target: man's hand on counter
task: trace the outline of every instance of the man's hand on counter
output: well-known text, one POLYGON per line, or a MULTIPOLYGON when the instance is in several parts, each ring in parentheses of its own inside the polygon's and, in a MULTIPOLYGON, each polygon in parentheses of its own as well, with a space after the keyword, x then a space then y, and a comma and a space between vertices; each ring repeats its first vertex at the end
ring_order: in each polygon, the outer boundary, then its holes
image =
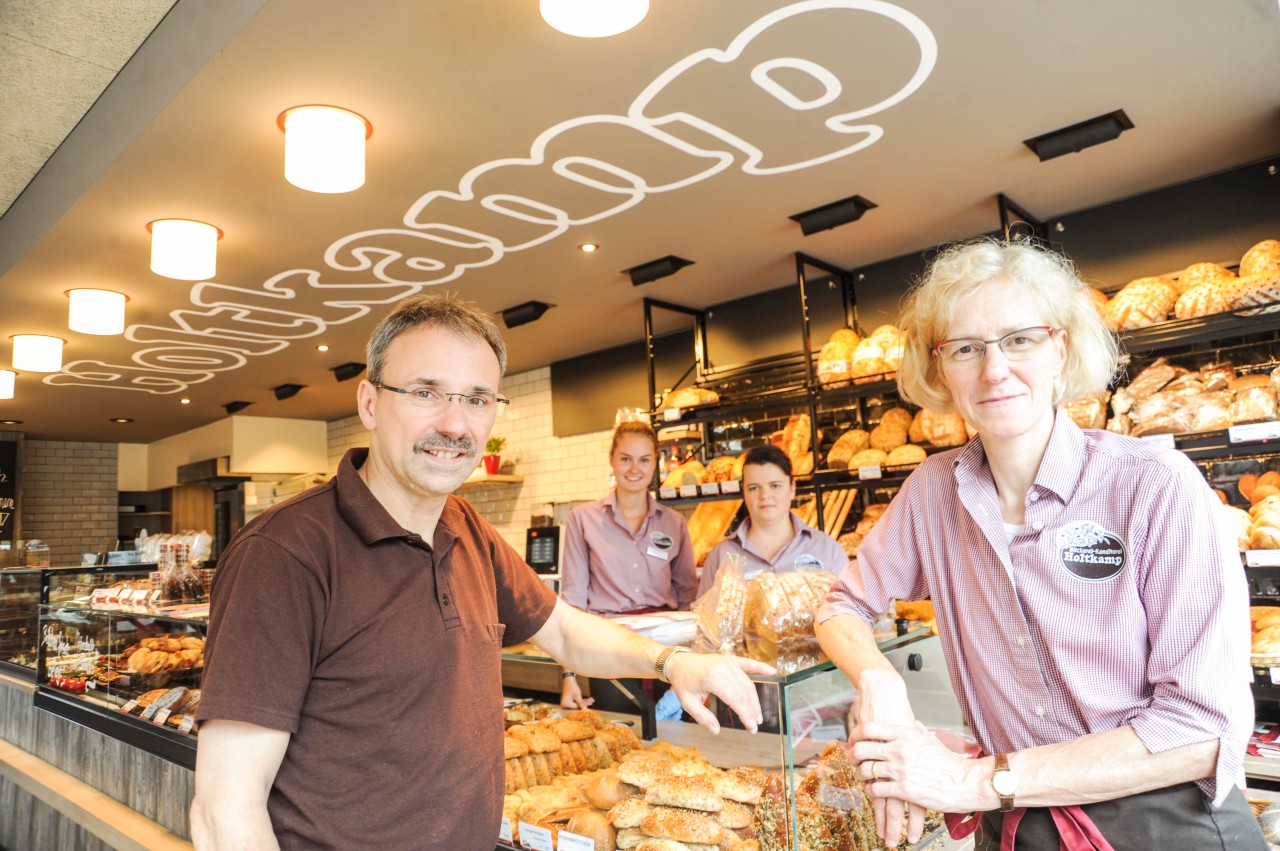
POLYGON ((756 732, 763 718, 755 686, 748 678, 748 674, 772 676, 777 672, 772 666, 750 659, 718 654, 680 653, 671 657, 667 665, 667 676, 685 711, 697 722, 718 735, 721 727, 714 714, 705 704, 708 697, 714 695, 726 704, 752 733, 756 732))

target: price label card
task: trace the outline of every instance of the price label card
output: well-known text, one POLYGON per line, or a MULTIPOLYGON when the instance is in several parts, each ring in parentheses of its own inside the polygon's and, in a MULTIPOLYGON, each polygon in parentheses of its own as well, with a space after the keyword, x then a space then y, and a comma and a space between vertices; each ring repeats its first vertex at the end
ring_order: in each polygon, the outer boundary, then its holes
POLYGON ((679 495, 682 497, 696 497, 698 494, 698 485, 694 484, 690 485, 681 485, 679 488, 679 495))
POLYGON ((1245 562, 1248 567, 1273 567, 1280 566, 1280 550, 1272 549, 1264 549, 1260 550, 1250 550, 1245 552, 1245 562))
POLYGON ((668 408, 663 411, 663 420, 667 422, 676 421, 682 417, 683 410, 679 408, 668 408))
POLYGON ((659 490, 659 497, 663 499, 675 499, 678 495, 678 489, 674 487, 661 487, 659 490))
POLYGON ((880 465, 872 465, 874 466, 858 467, 858 478, 861 480, 877 480, 882 479, 882 469, 880 465))
POLYGON ((93 680, 87 680, 85 684, 87 689, 97 689, 97 683, 93 680))
POLYGON ((513 837, 510 819, 507 817, 503 817, 501 821, 499 835, 499 840, 509 842, 514 842, 513 837))
POLYGON ((131 711, 138 706, 138 701, 135 699, 131 699, 120 707, 120 711, 127 713, 131 711))
POLYGON ((1174 434, 1160 434, 1158 435, 1148 435, 1144 436, 1140 439, 1147 443, 1161 448, 1176 449, 1176 444, 1174 434))
MULTIPOLYGON (((194 728, 196 721, 195 715, 186 715, 183 719, 178 728, 182 733, 190 733, 194 728)), ((508 825, 508 832, 509 830, 509 823, 508 825)))
POLYGON ((143 709, 141 716, 143 719, 150 720, 159 711, 157 703, 153 702, 143 709))
POLYGON ((594 840, 562 830, 558 834, 558 851, 595 851, 596 846, 594 840))
POLYGON ((155 714, 152 720, 154 724, 161 726, 165 723, 171 714, 171 710, 166 709, 155 714))
POLYGON ((1228 434, 1229 442, 1233 444, 1251 442, 1267 442, 1273 440, 1280 439, 1280 422, 1266 422, 1232 426, 1228 428, 1228 434))
POLYGON ((1271 667, 1269 670, 1270 680, 1273 685, 1280 685, 1280 667, 1271 667))
POLYGON ((741 481, 736 479, 719 483, 722 494, 735 494, 741 492, 741 481))
POLYGON ((539 826, 535 826, 521 821, 518 825, 522 846, 533 851, 555 851, 550 830, 539 826))
POLYGON ((710 483, 704 483, 699 486, 699 488, 701 495, 706 496, 718 495, 721 493, 720 484, 721 483, 714 482, 710 483))

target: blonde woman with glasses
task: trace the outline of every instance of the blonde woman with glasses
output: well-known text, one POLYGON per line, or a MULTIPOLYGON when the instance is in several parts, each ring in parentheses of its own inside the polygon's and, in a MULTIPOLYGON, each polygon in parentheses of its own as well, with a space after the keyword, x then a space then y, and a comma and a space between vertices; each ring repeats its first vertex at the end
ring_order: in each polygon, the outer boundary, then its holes
POLYGON ((1080 430, 1058 406, 1107 387, 1117 368, 1118 350, 1069 260, 1031 243, 982 240, 945 249, 906 300, 902 321, 909 338, 898 382, 904 398, 931 410, 959 412, 978 434, 967 446, 931 457, 911 475, 837 584, 818 618, 821 644, 860 691, 851 737, 853 755, 875 801, 878 830, 889 845, 920 838, 925 807, 949 813, 954 836, 977 832, 977 849, 1264 849, 1266 845, 1241 791, 1244 753, 1254 716, 1249 684, 1247 592, 1238 553, 1218 524, 1219 508, 1202 475, 1186 457, 1110 431, 1080 430), (974 761, 952 753, 916 723, 903 680, 876 648, 869 625, 893 598, 913 600, 932 597, 952 686, 984 755, 974 761))

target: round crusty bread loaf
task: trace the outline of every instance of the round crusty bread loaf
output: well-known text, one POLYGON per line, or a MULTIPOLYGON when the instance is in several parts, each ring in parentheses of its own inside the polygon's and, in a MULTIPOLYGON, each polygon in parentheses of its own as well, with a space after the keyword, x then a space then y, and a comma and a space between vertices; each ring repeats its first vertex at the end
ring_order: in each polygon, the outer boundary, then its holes
POLYGON ((898 407, 894 407, 883 412, 880 417, 880 424, 890 426, 905 431, 909 430, 911 424, 914 418, 910 411, 904 408, 898 407))
POLYGON ((1174 314, 1177 319, 1185 319, 1196 318, 1226 311, 1229 307, 1232 287, 1236 279, 1232 277, 1212 280, 1192 286, 1183 292, 1175 303, 1174 314))
POLYGON ((887 459, 887 453, 881 450, 870 448, 855 453, 850 459, 848 465, 848 469, 855 471, 861 467, 867 467, 880 465, 884 465, 887 459))
POLYGON ((843 339, 834 339, 822 346, 819 353, 817 367, 817 376, 820 384, 824 386, 844 386, 851 379, 850 364, 853 360, 854 346, 843 339))
POLYGON ((967 442, 968 436, 963 418, 958 413, 945 413, 926 410, 922 412, 920 423, 920 430, 926 441, 940 447, 959 446, 967 442))
POLYGON ((1081 295, 1087 300, 1101 313, 1109 299, 1106 293, 1094 287, 1084 287, 1081 291, 1081 295))
POLYGON ((1280 626, 1280 606, 1250 606, 1250 616, 1252 628, 1255 632, 1270 626, 1280 626))
POLYGON ((887 466, 918 464, 924 461, 927 457, 926 452, 922 447, 911 444, 905 444, 890 451, 886 461, 887 466))
POLYGON ((1252 642, 1252 653, 1260 655, 1275 655, 1280 653, 1280 626, 1271 626, 1260 630, 1253 635, 1252 642))
POLYGON ((615 845, 616 832, 602 813, 592 810, 579 809, 571 816, 564 829, 570 833, 590 839, 595 845, 594 851, 614 851, 615 845))
POLYGON ((869 441, 872 448, 881 450, 887 453, 907 442, 907 430, 883 422, 871 431, 869 441))
POLYGON ((1178 277, 1175 282, 1182 293, 1199 285, 1224 279, 1231 279, 1236 277, 1235 273, 1218 264, 1209 262, 1202 262, 1189 265, 1178 277))
POLYGON ((850 457, 868 447, 870 436, 867 431, 860 429, 852 429, 840 435, 829 451, 826 464, 828 469, 847 469, 850 457))
POLYGON ((829 341, 839 341, 843 342, 852 348, 856 348, 861 339, 858 333, 850 328, 840 328, 833 332, 829 337, 829 341))
POLYGON ((1107 304, 1104 310, 1104 321, 1114 330, 1128 330, 1146 327, 1166 319, 1173 310, 1180 293, 1173 281, 1158 277, 1139 278, 1125 285, 1107 304))
POLYGON ((1258 243, 1251 247, 1242 258, 1239 265, 1239 273, 1241 277, 1274 273, 1280 273, 1280 241, 1273 239, 1269 239, 1258 243))

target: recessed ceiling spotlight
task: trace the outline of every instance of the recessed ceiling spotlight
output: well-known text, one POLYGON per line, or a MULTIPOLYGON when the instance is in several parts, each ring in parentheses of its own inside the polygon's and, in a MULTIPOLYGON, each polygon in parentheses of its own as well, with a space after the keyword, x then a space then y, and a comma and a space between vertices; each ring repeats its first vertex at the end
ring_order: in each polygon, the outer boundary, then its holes
POLYGON ((188 398, 183 398, 181 399, 180 400, 180 404, 187 405, 191 404, 191 400, 188 398))
POLYGON ((325 344, 320 344, 316 346, 317 350, 321 352, 325 352, 329 351, 330 347, 325 344))
POLYGON ((593 253, 599 249, 599 245, 592 242, 587 242, 580 245, 579 248, 583 253, 593 253))
POLYGON ((109 418, 109 422, 120 424, 124 424, 133 423, 135 419, 124 417, 109 418))
POLYGON ((17 373, 11 370, 4 369, 0 369, 0 399, 13 399, 15 396, 15 389, 17 373))

